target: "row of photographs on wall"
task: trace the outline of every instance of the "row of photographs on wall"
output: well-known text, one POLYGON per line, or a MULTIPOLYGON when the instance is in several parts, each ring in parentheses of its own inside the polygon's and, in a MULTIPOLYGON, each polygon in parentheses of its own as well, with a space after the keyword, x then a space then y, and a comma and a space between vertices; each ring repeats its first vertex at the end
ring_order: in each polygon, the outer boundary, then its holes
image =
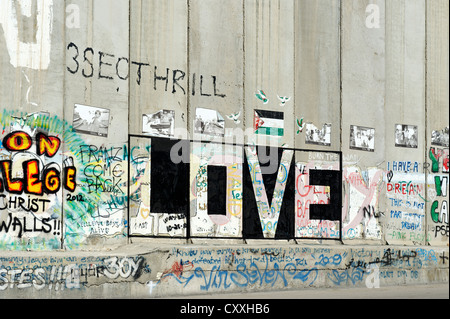
MULTIPOLYGON (((108 131, 110 124, 110 109, 76 104, 73 111, 73 130, 80 133, 103 137, 108 137, 108 131)), ((161 110, 155 113, 143 114, 142 119, 142 133, 153 136, 170 137, 174 135, 175 123, 175 110, 161 110)), ((225 136, 225 119, 218 111, 204 108, 197 108, 194 121, 194 133, 215 136, 225 136)), ((255 110, 254 121, 254 130, 256 134, 260 134, 280 137, 284 135, 284 116, 283 112, 255 110)), ((375 128, 351 125, 350 130, 350 149, 375 152, 375 128)), ((305 141, 308 144, 331 146, 331 124, 324 124, 320 129, 311 123, 304 123, 305 141)), ((418 126, 413 125, 395 124, 395 147, 418 148, 418 126)), ((449 126, 441 130, 432 132, 431 145, 449 147, 449 126)), ((239 114, 226 115, 229 119, 233 119, 236 123, 240 123, 239 114)))

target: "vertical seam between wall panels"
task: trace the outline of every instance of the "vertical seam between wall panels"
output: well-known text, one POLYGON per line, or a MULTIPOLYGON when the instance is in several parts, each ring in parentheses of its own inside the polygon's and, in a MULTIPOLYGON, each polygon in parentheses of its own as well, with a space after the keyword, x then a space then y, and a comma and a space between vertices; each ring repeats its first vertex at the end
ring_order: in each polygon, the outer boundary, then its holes
MULTIPOLYGON (((86 38, 88 43, 87 43, 92 49, 94 46, 94 9, 95 11, 94 5, 95 1, 90 1, 88 5, 89 18, 87 34, 86 38)), ((87 87, 89 87, 89 91, 85 89, 84 98, 84 102, 89 104, 86 105, 92 105, 92 97, 93 83, 92 79, 88 79, 90 80, 85 80, 86 86, 87 87), (89 101, 87 101, 86 96, 86 91, 88 91, 89 97, 89 101)))
POLYGON ((127 218, 128 220, 127 225, 128 223, 127 232, 127 241, 130 245, 131 242, 130 233, 131 222, 130 224, 130 198, 131 174, 130 175, 131 162, 130 157, 131 159, 131 136, 129 133, 128 135, 127 144, 128 142, 127 157, 128 161, 127 166, 127 171, 128 169, 127 176, 127 180, 128 178, 127 185, 127 218))
MULTIPOLYGON (((425 44, 424 53, 425 60, 424 71, 424 92, 425 124, 424 137, 425 135, 424 144, 424 155, 424 168, 427 161, 428 139, 428 30, 427 25, 428 15, 428 0, 424 0, 425 5, 424 12, 425 16, 424 23, 425 44)), ((424 211, 425 219, 425 234, 424 243, 426 246, 428 239, 428 223, 427 212, 429 207, 428 202, 428 169, 423 173, 425 173, 425 213, 424 211)))

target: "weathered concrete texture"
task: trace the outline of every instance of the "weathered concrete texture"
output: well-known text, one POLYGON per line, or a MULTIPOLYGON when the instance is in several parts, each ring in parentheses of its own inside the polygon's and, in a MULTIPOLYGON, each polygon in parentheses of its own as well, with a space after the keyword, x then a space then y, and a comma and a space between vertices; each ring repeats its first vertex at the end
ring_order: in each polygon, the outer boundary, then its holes
POLYGON ((396 285, 413 285, 449 282, 449 248, 426 248, 399 246, 381 247, 311 244, 307 245, 266 243, 262 242, 248 245, 219 244, 212 246, 197 245, 167 244, 150 247, 146 244, 131 244, 112 251, 84 252, 20 253, 4 252, 0 258, 0 297, 8 298, 150 298, 220 293, 231 293, 251 291, 284 290, 309 288, 344 287, 363 287, 372 288, 396 285))

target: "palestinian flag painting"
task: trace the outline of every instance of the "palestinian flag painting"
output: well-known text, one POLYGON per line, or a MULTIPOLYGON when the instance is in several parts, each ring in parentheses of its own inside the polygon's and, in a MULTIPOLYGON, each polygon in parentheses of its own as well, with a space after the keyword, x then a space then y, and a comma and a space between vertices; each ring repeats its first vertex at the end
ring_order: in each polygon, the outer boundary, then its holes
POLYGON ((284 136, 284 113, 282 112, 271 111, 259 110, 255 110, 254 122, 254 126, 255 134, 263 135, 267 135, 276 137, 280 137, 284 136))

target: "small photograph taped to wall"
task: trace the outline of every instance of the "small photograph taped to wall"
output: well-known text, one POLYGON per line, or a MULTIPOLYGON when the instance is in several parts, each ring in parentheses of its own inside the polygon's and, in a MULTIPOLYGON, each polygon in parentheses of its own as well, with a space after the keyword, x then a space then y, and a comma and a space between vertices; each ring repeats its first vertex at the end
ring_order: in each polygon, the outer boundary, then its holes
POLYGON ((350 130, 350 149, 367 151, 374 152, 375 136, 375 129, 366 127, 358 126, 351 125, 350 130))
POLYGON ((194 132, 201 134, 215 136, 219 136, 223 137, 225 134, 225 120, 220 113, 214 110, 202 108, 196 108, 196 116, 194 122, 194 132))
POLYGON ((314 144, 318 145, 331 146, 331 124, 324 124, 322 128, 323 129, 318 129, 314 124, 310 123, 306 123, 305 126, 306 134, 306 138, 305 142, 308 144, 314 144))
POLYGON ((74 131, 79 133, 97 136, 106 137, 108 136, 108 131, 110 119, 110 111, 107 109, 95 107, 76 104, 74 108, 73 117, 73 127, 74 131))
POLYGON ((156 136, 171 137, 174 135, 175 119, 175 111, 171 110, 161 110, 152 114, 143 114, 143 122, 142 133, 156 136))
POLYGON ((414 148, 418 148, 418 127, 413 125, 409 125, 397 124, 395 126, 395 146, 398 147, 414 148))
POLYGON ((434 145, 438 146, 449 147, 449 127, 447 127, 442 130, 438 131, 440 130, 435 131, 435 130, 432 131, 432 135, 431 144, 434 145))

